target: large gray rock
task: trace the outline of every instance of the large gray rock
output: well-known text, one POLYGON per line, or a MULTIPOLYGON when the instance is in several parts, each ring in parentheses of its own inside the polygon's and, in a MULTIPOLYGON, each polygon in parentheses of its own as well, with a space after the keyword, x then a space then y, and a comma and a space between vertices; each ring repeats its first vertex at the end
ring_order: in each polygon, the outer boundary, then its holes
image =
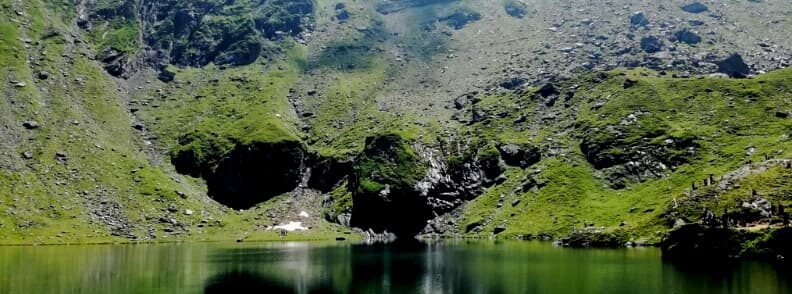
POLYGON ((636 12, 630 16, 630 24, 635 27, 648 26, 650 23, 648 19, 642 11, 638 11, 640 12, 636 12))
POLYGON ((694 45, 700 43, 703 39, 697 34, 696 33, 686 29, 684 29, 674 33, 674 38, 672 38, 676 41, 685 43, 690 45, 694 45))
POLYGON ((705 5, 699 2, 695 2, 683 6, 681 7, 683 11, 691 13, 702 13, 708 11, 708 7, 705 5))
POLYGON ((735 53, 724 59, 716 63, 718 67, 718 72, 726 74, 731 77, 740 78, 745 78, 750 72, 748 65, 744 61, 740 54, 735 53))
POLYGON ((527 145, 518 146, 514 144, 509 144, 498 147, 502 158, 507 165, 520 167, 522 168, 526 168, 540 161, 541 159, 541 153, 538 147, 527 145))

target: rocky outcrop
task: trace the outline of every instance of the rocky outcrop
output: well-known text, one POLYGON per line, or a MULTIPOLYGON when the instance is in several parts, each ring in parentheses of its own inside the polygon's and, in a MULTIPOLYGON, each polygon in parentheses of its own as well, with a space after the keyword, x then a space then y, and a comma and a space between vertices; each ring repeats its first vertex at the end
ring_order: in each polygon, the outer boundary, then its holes
POLYGON ((507 165, 520 167, 521 168, 526 168, 540 161, 541 159, 541 153, 538 147, 527 145, 506 144, 499 147, 498 149, 501 155, 501 157, 507 165))
MULTIPOLYGON (((299 37, 312 26, 314 4, 312 0, 287 1, 283 0, 244 2, 224 1, 202 1, 198 2, 179 0, 153 1, 148 0, 138 1, 129 0, 111 4, 99 1, 89 8, 92 12, 82 23, 82 27, 96 35, 102 35, 104 45, 100 48, 97 58, 103 62, 107 71, 116 76, 125 76, 141 62, 163 70, 163 64, 171 64, 200 67, 212 63, 220 65, 243 65, 252 63, 265 53, 265 40, 272 40, 288 37, 299 37)), ((165 75, 167 81, 172 78, 165 75)))
POLYGON ((372 229, 376 232, 391 232, 402 238, 409 238, 420 233, 442 233, 442 226, 434 226, 427 232, 427 221, 452 211, 464 203, 477 197, 487 188, 503 179, 504 164, 497 149, 491 146, 465 148, 465 151, 453 151, 416 144, 412 146, 399 136, 390 134, 367 138, 364 152, 355 160, 349 180, 349 187, 353 197, 353 204, 351 225, 366 230, 372 229))
POLYGON ((303 169, 303 164, 306 154, 303 146, 298 141, 285 141, 281 142, 254 142, 249 144, 237 145, 226 157, 219 161, 212 175, 206 179, 210 197, 227 206, 238 209, 246 209, 263 202, 275 196, 294 190, 300 182, 303 169))
POLYGON ((305 147, 298 141, 285 140, 277 142, 264 142, 238 143, 230 151, 224 152, 220 142, 190 142, 173 153, 172 162, 180 173, 203 178, 207 181, 209 195, 218 202, 232 208, 239 209, 247 209, 278 195, 294 190, 300 182, 306 156, 305 147), (192 146, 193 143, 202 144, 203 148, 192 146))
POLYGON ((722 260, 737 257, 742 250, 742 244, 748 240, 753 238, 752 234, 745 232, 719 228, 709 227, 697 224, 691 224, 682 226, 670 232, 668 236, 661 241, 661 248, 664 258, 674 260, 684 260, 711 259, 722 260))
POLYGON ((326 193, 331 191, 335 188, 344 180, 348 177, 352 169, 352 160, 333 158, 318 158, 310 165, 311 173, 308 183, 308 187, 326 193))
POLYGON ((663 176, 678 166, 687 162, 695 155, 698 147, 694 137, 676 137, 668 136, 662 129, 650 130, 642 129, 640 134, 634 134, 635 129, 629 127, 630 121, 638 120, 639 115, 630 115, 625 119, 624 123, 618 126, 610 126, 603 128, 586 129, 580 146, 585 157, 594 168, 605 171, 614 188, 623 188, 626 184, 625 180, 634 181, 642 181, 648 178, 663 176), (639 140, 629 139, 633 136, 639 136, 639 140))
POLYGON ((647 53, 653 53, 661 51, 663 48, 663 41, 658 38, 654 36, 649 36, 642 38, 640 41, 640 46, 643 51, 647 53))
POLYGON ((768 229, 761 231, 753 231, 712 227, 699 224, 689 224, 677 228, 671 231, 661 242, 661 249, 663 253, 663 258, 671 260, 687 261, 696 260, 708 260, 721 261, 742 258, 759 259, 786 262, 786 258, 792 254, 792 228, 786 227, 768 229))
POLYGON ((405 140, 396 134, 386 134, 367 138, 363 152, 355 161, 349 181, 349 188, 352 192, 353 202, 351 225, 380 232, 386 231, 391 232, 402 238, 413 236, 423 228, 425 221, 431 217, 431 211, 425 200, 416 189, 416 185, 425 175, 426 167, 405 140))
POLYGON ((312 0, 289 1, 281 0, 257 2, 253 4, 214 2, 210 1, 197 3, 186 2, 177 0, 153 1, 145 3, 145 9, 153 14, 145 21, 145 40, 151 47, 160 52, 172 63, 189 66, 203 66, 211 62, 218 64, 240 65, 252 63, 263 53, 263 39, 275 39, 287 36, 296 36, 308 29, 315 5, 312 0))

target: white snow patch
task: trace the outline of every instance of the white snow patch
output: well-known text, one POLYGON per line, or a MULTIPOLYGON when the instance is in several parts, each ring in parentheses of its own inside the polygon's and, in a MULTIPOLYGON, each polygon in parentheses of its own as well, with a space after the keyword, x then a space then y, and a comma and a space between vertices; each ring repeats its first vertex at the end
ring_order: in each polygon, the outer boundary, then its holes
POLYGON ((301 222, 289 222, 288 224, 284 224, 276 226, 275 225, 272 229, 276 230, 295 231, 299 230, 302 231, 307 231, 308 229, 309 228, 303 226, 301 222))
POLYGON ((311 216, 305 211, 301 211, 299 214, 299 216, 304 218, 308 218, 311 216))

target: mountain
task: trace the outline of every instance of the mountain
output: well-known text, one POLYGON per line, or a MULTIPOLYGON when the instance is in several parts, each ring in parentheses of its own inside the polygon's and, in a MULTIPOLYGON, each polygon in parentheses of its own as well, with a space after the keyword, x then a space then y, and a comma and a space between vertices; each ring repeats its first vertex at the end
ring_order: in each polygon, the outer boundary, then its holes
POLYGON ((0 23, 0 128, 0 243, 21 244, 191 240, 267 240, 284 238, 277 226, 291 223, 301 229, 284 236, 289 239, 449 237, 556 239, 572 244, 658 243, 673 229, 693 222, 755 230, 779 226, 792 199, 790 91, 791 7, 781 1, 667 1, 657 4, 632 1, 412 0, 369 1, 279 0, 93 0, 2 0, 0 23))

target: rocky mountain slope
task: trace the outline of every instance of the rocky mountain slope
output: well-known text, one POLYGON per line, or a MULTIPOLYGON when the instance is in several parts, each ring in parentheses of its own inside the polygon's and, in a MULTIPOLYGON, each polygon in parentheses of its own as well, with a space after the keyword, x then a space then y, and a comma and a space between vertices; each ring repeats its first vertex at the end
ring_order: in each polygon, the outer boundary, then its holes
POLYGON ((34 1, 2 0, 0 63, 3 95, 0 119, 0 243, 53 243, 140 240, 257 240, 282 238, 276 226, 296 222, 303 231, 289 233, 286 238, 309 239, 383 237, 435 236, 557 239, 571 233, 617 235, 618 241, 657 242, 671 229, 684 223, 715 222, 744 227, 777 225, 789 203, 790 113, 790 43, 792 6, 782 1, 668 1, 661 3, 628 1, 452 0, 332 1, 317 0, 215 1, 86 0, 34 1))

